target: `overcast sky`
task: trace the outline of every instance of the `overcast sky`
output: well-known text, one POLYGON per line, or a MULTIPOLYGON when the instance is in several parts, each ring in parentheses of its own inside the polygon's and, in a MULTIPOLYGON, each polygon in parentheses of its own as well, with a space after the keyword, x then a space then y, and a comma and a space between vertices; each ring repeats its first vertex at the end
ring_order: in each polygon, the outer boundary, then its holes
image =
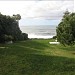
POLYGON ((38 0, 30 1, 25 1, 21 0, 23 1, 17 0, 19 1, 0 1, 0 12, 3 14, 7 15, 20 14, 22 18, 20 21, 20 26, 25 25, 54 25, 59 23, 63 15, 63 14, 67 9, 71 12, 75 11, 74 10, 74 0, 52 0, 48 1, 50 0, 45 1, 41 0, 43 1, 38 0))

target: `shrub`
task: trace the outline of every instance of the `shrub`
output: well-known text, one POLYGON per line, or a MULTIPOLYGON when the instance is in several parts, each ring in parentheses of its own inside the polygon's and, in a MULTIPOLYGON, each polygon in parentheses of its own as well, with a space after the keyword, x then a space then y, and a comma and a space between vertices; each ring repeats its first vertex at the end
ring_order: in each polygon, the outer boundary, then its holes
POLYGON ((24 40, 28 40, 28 34, 26 33, 22 33, 24 40))
POLYGON ((56 39, 57 37, 58 36, 53 36, 53 39, 56 39))

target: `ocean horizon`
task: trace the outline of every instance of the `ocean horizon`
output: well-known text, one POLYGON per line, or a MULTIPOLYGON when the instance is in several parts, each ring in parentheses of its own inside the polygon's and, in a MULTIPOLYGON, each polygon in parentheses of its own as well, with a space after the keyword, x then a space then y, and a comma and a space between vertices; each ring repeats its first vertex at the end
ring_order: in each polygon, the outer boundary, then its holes
POLYGON ((54 25, 36 25, 34 26, 20 26, 20 28, 23 33, 27 33, 28 34, 28 38, 32 38, 43 39, 47 39, 51 38, 56 35, 56 27, 58 26, 54 25))

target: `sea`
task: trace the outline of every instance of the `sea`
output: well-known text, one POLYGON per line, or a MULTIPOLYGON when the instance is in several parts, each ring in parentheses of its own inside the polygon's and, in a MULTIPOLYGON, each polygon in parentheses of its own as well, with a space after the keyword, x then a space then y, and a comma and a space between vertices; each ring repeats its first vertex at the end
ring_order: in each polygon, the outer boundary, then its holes
POLYGON ((56 27, 58 26, 54 25, 36 25, 32 26, 28 25, 30 26, 20 26, 20 28, 23 33, 27 33, 28 34, 28 38, 32 38, 30 39, 34 38, 41 39, 45 39, 54 38, 52 37, 56 35, 56 27))

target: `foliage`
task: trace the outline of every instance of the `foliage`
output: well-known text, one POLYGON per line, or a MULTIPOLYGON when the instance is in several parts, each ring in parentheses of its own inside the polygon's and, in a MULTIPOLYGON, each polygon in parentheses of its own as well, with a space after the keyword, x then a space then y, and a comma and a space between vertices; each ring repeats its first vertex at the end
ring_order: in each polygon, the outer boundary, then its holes
POLYGON ((27 40, 28 38, 28 34, 24 33, 22 33, 24 40, 27 40))
POLYGON ((75 13, 65 13, 62 20, 58 26, 56 30, 57 32, 57 40, 64 45, 73 45, 75 40, 75 13))
POLYGON ((56 39, 57 37, 58 36, 53 36, 53 39, 56 39))
MULTIPOLYGON (((21 16, 19 14, 17 14, 18 17, 16 19, 10 16, 2 15, 2 14, 0 14, 0 42, 4 42, 5 39, 6 37, 5 35, 9 36, 9 35, 13 37, 13 41, 19 41, 19 40, 23 40, 23 38, 22 38, 22 31, 20 30, 20 28, 19 28, 19 23, 17 22, 17 20, 20 20, 21 16), (18 19, 16 20, 16 19, 18 19), (5 38, 4 38, 5 37, 5 38)), ((10 37, 9 40, 10 40, 10 37)))
POLYGON ((20 20, 21 18, 20 14, 14 15, 13 13, 13 18, 16 20, 20 20))
POLYGON ((4 35, 5 42, 6 41, 12 41, 14 38, 10 35, 4 35))

